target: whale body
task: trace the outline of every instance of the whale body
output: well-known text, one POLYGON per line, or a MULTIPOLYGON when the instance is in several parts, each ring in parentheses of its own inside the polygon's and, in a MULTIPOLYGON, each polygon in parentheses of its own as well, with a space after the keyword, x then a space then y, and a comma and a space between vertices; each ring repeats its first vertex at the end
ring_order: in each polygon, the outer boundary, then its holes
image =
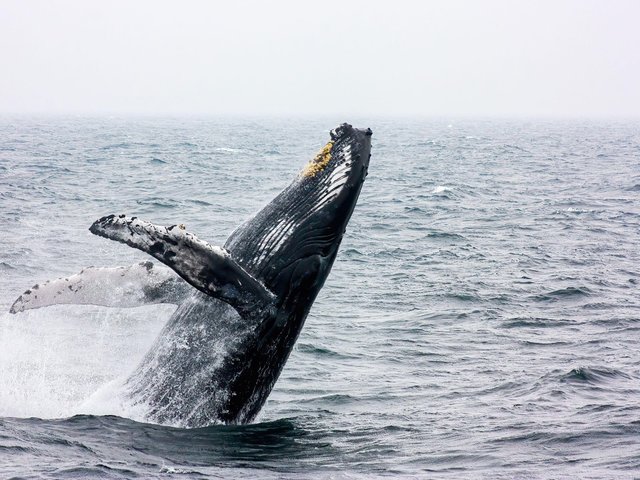
POLYGON ((76 275, 34 286, 19 297, 11 308, 11 313, 56 304, 91 304, 118 307, 131 307, 154 303, 174 303, 177 308, 142 361, 122 386, 122 395, 145 412, 145 421, 188 427, 201 427, 215 423, 242 424, 252 421, 265 403, 290 353, 313 303, 330 271, 368 170, 372 134, 370 129, 358 129, 344 123, 331 132, 329 141, 284 190, 253 217, 238 227, 221 247, 213 246, 186 231, 183 225, 164 227, 127 215, 107 215, 89 227, 92 233, 144 251, 159 261, 114 268, 88 268, 76 275))

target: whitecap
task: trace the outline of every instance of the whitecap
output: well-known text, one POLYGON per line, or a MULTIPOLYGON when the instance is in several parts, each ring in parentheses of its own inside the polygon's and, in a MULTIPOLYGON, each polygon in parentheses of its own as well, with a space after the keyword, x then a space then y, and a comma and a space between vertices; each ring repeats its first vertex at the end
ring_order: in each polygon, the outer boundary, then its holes
POLYGON ((446 192, 452 191, 452 188, 441 185, 437 185, 439 186, 436 186, 432 192, 432 193, 436 194, 440 194, 446 192))

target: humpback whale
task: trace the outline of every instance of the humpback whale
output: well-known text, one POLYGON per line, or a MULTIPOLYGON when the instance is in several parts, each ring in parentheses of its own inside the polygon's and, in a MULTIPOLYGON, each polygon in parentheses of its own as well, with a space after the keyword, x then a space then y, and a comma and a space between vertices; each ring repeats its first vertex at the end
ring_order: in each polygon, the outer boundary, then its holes
POLYGON ((11 313, 56 304, 90 304, 117 307, 131 307, 154 303, 173 303, 177 307, 147 354, 121 386, 120 396, 143 410, 145 421, 187 427, 200 427, 215 423, 244 424, 254 419, 267 399, 291 351, 314 301, 330 271, 368 170, 372 131, 342 124, 330 132, 330 140, 285 189, 253 217, 238 227, 221 247, 211 245, 187 231, 183 225, 164 227, 127 215, 108 215, 94 222, 89 229, 92 233, 146 252, 161 263, 145 262, 127 267, 105 268, 88 267, 76 275, 34 286, 19 297, 11 308, 11 313))

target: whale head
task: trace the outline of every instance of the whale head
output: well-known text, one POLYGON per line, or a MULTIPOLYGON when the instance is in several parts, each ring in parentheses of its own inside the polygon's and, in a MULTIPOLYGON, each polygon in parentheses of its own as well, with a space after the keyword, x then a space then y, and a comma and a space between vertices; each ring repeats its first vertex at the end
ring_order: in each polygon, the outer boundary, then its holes
POLYGON ((301 171, 290 185, 251 219, 242 225, 230 236, 225 245, 234 258, 277 295, 286 295, 299 280, 293 272, 297 268, 299 276, 303 272, 307 283, 313 271, 318 271, 312 287, 308 286, 306 293, 312 293, 305 303, 314 298, 329 272, 368 171, 372 133, 370 129, 357 129, 345 123, 332 130, 329 141, 301 171))

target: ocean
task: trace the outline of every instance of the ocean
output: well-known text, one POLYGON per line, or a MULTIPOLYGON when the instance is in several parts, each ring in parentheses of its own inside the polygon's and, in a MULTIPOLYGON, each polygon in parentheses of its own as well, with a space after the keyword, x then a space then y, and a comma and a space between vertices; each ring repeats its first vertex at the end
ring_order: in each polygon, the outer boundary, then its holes
POLYGON ((230 118, 4 117, 0 122, 0 478, 162 478, 191 479, 244 478, 639 478, 640 473, 640 121, 331 118, 230 118), (88 227, 103 214, 126 213, 163 225, 184 224, 201 238, 220 246, 233 229, 281 191, 328 139, 328 131, 343 121, 373 129, 372 156, 368 176, 330 276, 313 307, 287 365, 256 422, 243 426, 214 425, 194 430, 137 422, 127 410, 104 416, 86 401, 97 391, 105 392, 136 366, 173 310, 168 304, 124 309, 87 306, 57 306, 10 315, 8 309, 21 293, 36 283, 77 273, 86 266, 118 266, 148 260, 144 253, 90 234, 88 227))

